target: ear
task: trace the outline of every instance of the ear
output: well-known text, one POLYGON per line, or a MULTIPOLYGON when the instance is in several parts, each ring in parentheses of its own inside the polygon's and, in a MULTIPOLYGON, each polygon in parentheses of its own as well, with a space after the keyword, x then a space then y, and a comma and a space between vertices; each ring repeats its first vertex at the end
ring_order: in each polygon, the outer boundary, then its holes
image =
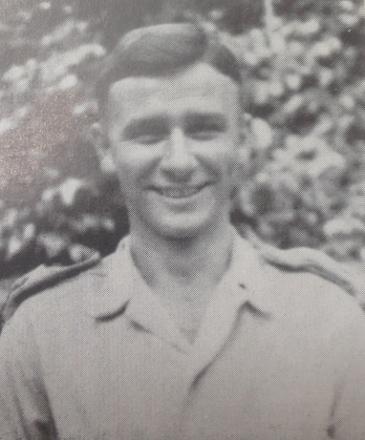
POLYGON ((242 113, 240 116, 240 122, 239 120, 240 127, 239 140, 238 161, 239 167, 244 176, 246 175, 251 163, 253 154, 253 147, 254 145, 252 127, 252 117, 246 113, 242 113))
POLYGON ((94 148, 98 157, 101 169, 105 172, 110 173, 115 173, 115 166, 111 151, 105 130, 103 127, 106 125, 101 122, 96 122, 90 126, 89 133, 88 137, 94 148))

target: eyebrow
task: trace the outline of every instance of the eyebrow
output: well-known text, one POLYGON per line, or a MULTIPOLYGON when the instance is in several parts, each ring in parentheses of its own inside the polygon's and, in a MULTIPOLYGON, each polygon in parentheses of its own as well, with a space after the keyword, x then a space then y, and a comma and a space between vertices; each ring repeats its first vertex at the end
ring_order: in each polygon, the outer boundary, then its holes
POLYGON ((144 131, 162 131, 168 129, 169 121, 166 115, 157 115, 156 116, 146 117, 139 118, 133 119, 127 123, 122 132, 123 138, 130 139, 144 131))
POLYGON ((198 128, 201 126, 210 125, 214 125, 214 127, 219 129, 223 129, 227 127, 227 119, 224 114, 214 112, 208 113, 192 112, 194 113, 188 113, 184 121, 184 125, 190 128, 198 128))

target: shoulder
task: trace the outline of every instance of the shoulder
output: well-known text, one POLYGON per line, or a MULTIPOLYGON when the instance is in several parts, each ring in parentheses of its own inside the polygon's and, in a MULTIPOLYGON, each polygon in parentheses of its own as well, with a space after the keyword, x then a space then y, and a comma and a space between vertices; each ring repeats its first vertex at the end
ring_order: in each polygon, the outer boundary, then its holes
POLYGON ((43 302, 45 308, 49 302, 57 301, 57 306, 62 304, 61 298, 87 288, 93 278, 97 279, 99 274, 103 271, 104 262, 98 253, 92 253, 88 258, 81 262, 67 266, 56 265, 52 266, 48 266, 42 265, 17 280, 13 285, 10 291, 7 299, 1 311, 1 323, 7 322, 21 305, 31 299, 36 298, 36 302, 43 302), (47 295, 37 295, 46 291, 47 295))
POLYGON ((287 250, 278 249, 246 234, 246 248, 243 244, 242 249, 252 257, 241 254, 242 262, 249 262, 249 269, 242 267, 242 276, 243 284, 251 285, 252 297, 258 306, 277 317, 282 325, 289 325, 293 329, 313 328, 312 334, 317 331, 324 334, 340 326, 341 321, 344 326, 351 326, 351 321, 364 322, 364 315, 360 307, 364 304, 364 275, 352 273, 346 266, 333 260, 322 252, 308 248, 294 248, 287 250))
POLYGON ((277 274, 281 273, 285 279, 295 284, 300 284, 303 289, 306 285, 308 291, 310 287, 323 292, 333 291, 342 296, 346 294, 350 295, 356 299, 360 306, 365 307, 365 273, 353 269, 344 263, 337 262, 323 252, 307 247, 296 247, 289 249, 283 250, 267 244, 255 238, 250 237, 250 241, 264 262, 275 270, 277 274))
POLYGON ((258 305, 264 311, 277 318, 276 322, 280 329, 287 329, 291 333, 307 338, 335 342, 337 338, 342 339, 361 333, 365 344, 365 316, 359 305, 363 305, 364 298, 361 294, 364 289, 364 279, 363 275, 356 277, 339 263, 334 261, 323 253, 309 248, 294 248, 287 250, 281 250, 261 242, 251 244, 260 263, 254 278, 260 288, 254 293, 259 300, 258 305))

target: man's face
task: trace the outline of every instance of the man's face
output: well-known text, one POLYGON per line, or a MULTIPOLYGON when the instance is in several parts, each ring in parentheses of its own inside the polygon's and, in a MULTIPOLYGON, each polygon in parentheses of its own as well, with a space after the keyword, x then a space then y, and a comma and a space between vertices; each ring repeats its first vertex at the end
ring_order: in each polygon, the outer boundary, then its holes
POLYGON ((111 86, 109 94, 107 134, 130 217, 131 230, 138 228, 169 238, 186 238, 193 237, 209 228, 220 226, 222 222, 228 222, 232 191, 239 181, 240 116, 238 85, 207 64, 200 63, 172 76, 153 78, 142 77, 122 79, 111 86))

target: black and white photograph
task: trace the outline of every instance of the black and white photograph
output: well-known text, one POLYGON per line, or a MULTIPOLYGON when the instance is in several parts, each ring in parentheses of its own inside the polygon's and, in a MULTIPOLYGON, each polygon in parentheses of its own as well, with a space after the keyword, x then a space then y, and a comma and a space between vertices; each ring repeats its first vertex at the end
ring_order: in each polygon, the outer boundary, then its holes
POLYGON ((0 0, 0 440, 365 440, 365 0, 24 0, 0 0))

